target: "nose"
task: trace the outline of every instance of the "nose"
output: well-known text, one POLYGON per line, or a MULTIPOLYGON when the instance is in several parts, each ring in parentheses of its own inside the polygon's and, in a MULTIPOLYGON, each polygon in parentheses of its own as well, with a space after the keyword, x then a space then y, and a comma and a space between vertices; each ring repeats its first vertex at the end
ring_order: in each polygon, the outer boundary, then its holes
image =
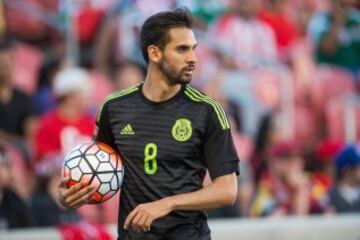
POLYGON ((188 56, 188 61, 189 63, 193 63, 193 64, 199 61, 198 60, 198 59, 194 50, 190 50, 188 56))

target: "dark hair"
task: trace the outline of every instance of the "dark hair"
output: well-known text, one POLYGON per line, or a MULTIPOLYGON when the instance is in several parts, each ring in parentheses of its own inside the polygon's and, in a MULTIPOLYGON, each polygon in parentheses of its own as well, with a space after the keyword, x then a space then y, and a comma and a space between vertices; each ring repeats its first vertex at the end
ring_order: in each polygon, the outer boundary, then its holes
POLYGON ((50 85, 54 74, 55 74, 57 70, 60 66, 61 65, 61 61, 59 58, 52 56, 50 56, 45 59, 40 68, 39 73, 38 84, 38 88, 42 86, 50 85))
POLYGON ((184 27, 192 29, 193 24, 193 19, 189 9, 185 8, 178 8, 177 10, 171 11, 160 12, 148 18, 144 23, 141 29, 140 36, 141 51, 145 61, 148 63, 149 61, 147 50, 148 46, 152 45, 156 45, 162 50, 164 49, 166 44, 170 41, 168 33, 170 29, 178 27, 184 27))

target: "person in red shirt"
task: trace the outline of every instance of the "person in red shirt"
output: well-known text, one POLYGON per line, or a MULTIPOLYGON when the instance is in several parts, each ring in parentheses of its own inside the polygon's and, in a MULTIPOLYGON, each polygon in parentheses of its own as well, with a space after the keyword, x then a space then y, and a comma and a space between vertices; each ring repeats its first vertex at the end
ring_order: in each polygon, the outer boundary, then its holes
MULTIPOLYGON (((66 155, 76 145, 91 141, 94 131, 95 116, 88 113, 89 97, 91 82, 88 73, 84 70, 79 68, 71 67, 59 71, 55 76, 53 86, 53 93, 56 99, 58 105, 53 111, 46 114, 39 120, 39 126, 35 133, 34 146, 33 167, 38 179, 38 184, 40 184, 42 175, 46 172, 51 172, 47 178, 47 182, 56 177, 52 184, 54 186, 59 183, 60 170, 66 155)), ((99 222, 101 217, 100 213, 98 208, 89 206, 78 211, 80 218, 90 222, 99 222)))
POLYGON ((87 73, 83 70, 78 68, 70 68, 60 71, 55 77, 53 91, 58 103, 57 109, 45 115, 40 119, 39 126, 35 134, 34 149, 34 163, 45 161, 54 161, 57 163, 61 163, 66 153, 76 145, 91 140, 94 129, 94 117, 87 113, 87 99, 90 87, 87 73))
POLYGON ((265 6, 259 14, 259 19, 264 22, 268 24, 274 32, 280 59, 284 61, 284 60, 288 60, 289 51, 292 46, 296 40, 298 33, 297 27, 296 27, 295 23, 291 21, 285 12, 285 5, 286 1, 282 0, 270 0, 266 2, 265 6))
POLYGON ((328 193, 333 186, 334 174, 333 164, 336 157, 342 148, 344 144, 343 142, 329 139, 323 139, 318 145, 316 149, 316 157, 315 170, 310 176, 311 185, 310 206, 310 213, 313 214, 324 213, 328 213, 329 201, 328 197, 328 193))
POLYGON ((276 217, 290 215, 306 215, 309 211, 309 180, 303 168, 304 163, 298 152, 297 145, 292 141, 280 141, 273 144, 270 149, 268 165, 269 169, 263 173, 259 183, 250 208, 250 216, 261 216, 276 217))

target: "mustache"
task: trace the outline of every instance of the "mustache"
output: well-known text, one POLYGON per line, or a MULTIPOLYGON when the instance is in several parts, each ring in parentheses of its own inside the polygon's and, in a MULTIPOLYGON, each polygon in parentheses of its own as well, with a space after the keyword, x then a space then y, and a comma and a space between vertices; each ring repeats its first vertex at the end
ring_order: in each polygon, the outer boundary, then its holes
POLYGON ((182 71, 192 71, 196 69, 194 68, 196 68, 194 64, 190 64, 188 65, 182 69, 184 70, 182 71))

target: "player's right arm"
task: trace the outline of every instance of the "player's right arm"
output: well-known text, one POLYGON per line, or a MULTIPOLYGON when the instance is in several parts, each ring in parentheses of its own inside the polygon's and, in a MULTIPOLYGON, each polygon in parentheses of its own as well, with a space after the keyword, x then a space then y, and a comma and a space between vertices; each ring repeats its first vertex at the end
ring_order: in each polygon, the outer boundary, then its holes
MULTIPOLYGON (((93 203, 91 202, 93 194, 95 191, 94 187, 81 182, 74 185, 69 188, 67 187, 67 183, 69 179, 68 177, 63 177, 60 184, 59 189, 59 201, 64 207, 69 208, 78 208, 86 204, 93 203)), ((113 139, 109 122, 107 110, 107 106, 106 101, 99 110, 96 122, 96 132, 94 138, 95 141, 103 142, 113 147, 113 139)))

